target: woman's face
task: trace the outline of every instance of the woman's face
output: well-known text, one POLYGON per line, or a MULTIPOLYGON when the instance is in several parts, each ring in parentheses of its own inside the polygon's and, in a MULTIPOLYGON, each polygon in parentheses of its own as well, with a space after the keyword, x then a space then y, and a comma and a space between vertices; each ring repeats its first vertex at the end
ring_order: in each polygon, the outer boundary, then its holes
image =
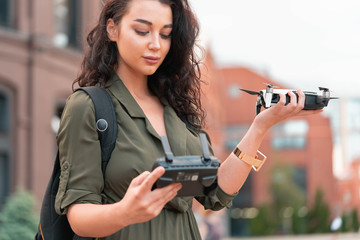
POLYGON ((172 20, 172 12, 170 6, 159 2, 158 0, 132 0, 129 4, 128 11, 123 17, 119 24, 115 25, 111 19, 108 20, 107 29, 109 37, 112 41, 116 42, 119 53, 119 66, 118 73, 132 74, 145 76, 153 74, 161 64, 169 51, 171 44, 172 20))

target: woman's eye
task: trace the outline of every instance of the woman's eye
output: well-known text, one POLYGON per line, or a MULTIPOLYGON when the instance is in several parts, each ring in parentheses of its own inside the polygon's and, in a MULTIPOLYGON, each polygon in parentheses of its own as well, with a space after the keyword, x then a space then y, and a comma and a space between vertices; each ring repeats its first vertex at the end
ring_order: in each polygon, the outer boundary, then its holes
POLYGON ((170 39, 171 38, 171 34, 160 34, 160 36, 164 39, 170 39))
POLYGON ((142 36, 144 36, 148 34, 150 32, 144 31, 135 30, 136 33, 142 36))

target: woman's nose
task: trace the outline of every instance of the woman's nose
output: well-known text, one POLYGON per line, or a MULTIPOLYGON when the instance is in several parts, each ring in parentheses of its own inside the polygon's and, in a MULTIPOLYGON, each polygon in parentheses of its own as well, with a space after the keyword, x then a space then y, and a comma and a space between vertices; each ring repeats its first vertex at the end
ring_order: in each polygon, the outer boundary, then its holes
POLYGON ((160 44, 160 35, 156 34, 153 34, 151 38, 151 42, 149 44, 149 48, 155 50, 156 50, 160 49, 161 45, 160 44))

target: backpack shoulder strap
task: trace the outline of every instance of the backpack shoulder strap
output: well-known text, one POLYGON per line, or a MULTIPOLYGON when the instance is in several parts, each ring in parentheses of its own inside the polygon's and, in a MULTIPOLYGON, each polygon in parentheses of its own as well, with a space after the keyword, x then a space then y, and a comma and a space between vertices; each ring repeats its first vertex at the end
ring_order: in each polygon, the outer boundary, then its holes
POLYGON ((101 146, 102 166, 102 172, 105 177, 105 170, 110 157, 115 145, 117 134, 117 125, 116 116, 111 96, 105 89, 99 87, 93 86, 88 87, 82 87, 75 90, 75 92, 80 90, 84 91, 89 95, 93 102, 95 109, 96 126, 98 133, 101 146))
MULTIPOLYGON (((60 171, 59 154, 58 150, 54 166, 53 171, 44 196, 41 209, 39 227, 34 240, 54 239, 52 240, 75 239, 74 234, 67 220, 67 217, 63 215, 58 215, 55 210, 55 199, 58 191, 61 169, 60 171)), ((95 108, 96 125, 101 146, 102 168, 103 175, 105 178, 105 169, 115 145, 117 134, 117 124, 115 111, 111 97, 107 91, 98 87, 84 87, 76 90, 75 91, 81 90, 86 92, 92 100, 95 108)), ((79 238, 82 239, 92 239, 90 238, 79 238)))

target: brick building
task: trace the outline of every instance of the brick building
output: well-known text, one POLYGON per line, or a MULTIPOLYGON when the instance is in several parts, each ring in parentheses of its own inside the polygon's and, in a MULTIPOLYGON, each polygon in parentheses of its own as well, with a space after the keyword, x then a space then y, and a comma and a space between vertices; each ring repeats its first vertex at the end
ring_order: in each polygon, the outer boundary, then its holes
POLYGON ((78 40, 96 18, 100 5, 99 1, 94 0, 81 4, 85 1, 48 1, 34 0, 18 1, 7 0, 1 1, 0 14, 0 108, 1 112, 0 149, 0 203, 3 203, 6 196, 18 187, 22 187, 31 190, 40 202, 49 177, 55 154, 55 135, 51 125, 52 120, 57 117, 58 109, 62 107, 66 98, 71 92, 71 84, 79 69, 81 58, 81 44, 78 40))
MULTIPOLYGON (((308 207, 314 198, 317 190, 320 189, 324 194, 324 199, 329 205, 332 212, 336 208, 338 200, 335 190, 335 181, 332 169, 332 139, 330 123, 328 118, 318 114, 310 116, 294 118, 278 124, 270 130, 264 139, 260 149, 264 154, 268 156, 268 160, 259 173, 251 173, 244 187, 240 192, 239 198, 234 200, 234 207, 241 209, 257 206, 271 201, 271 195, 269 191, 269 184, 273 175, 272 171, 274 166, 278 164, 285 166, 292 166, 295 170, 295 183, 306 193, 307 203, 308 207)), ((229 153, 245 133, 256 114, 255 110, 256 96, 251 95, 238 90, 240 88, 257 91, 264 89, 267 86, 263 83, 276 85, 280 88, 287 88, 274 82, 270 79, 245 68, 238 67, 236 68, 225 68, 220 70, 220 76, 222 80, 221 97, 223 106, 230 106, 225 113, 224 127, 225 139, 224 145, 229 153)), ((246 221, 240 217, 231 220, 238 225, 246 225, 246 221)), ((241 229, 232 234, 243 234, 241 229)))

